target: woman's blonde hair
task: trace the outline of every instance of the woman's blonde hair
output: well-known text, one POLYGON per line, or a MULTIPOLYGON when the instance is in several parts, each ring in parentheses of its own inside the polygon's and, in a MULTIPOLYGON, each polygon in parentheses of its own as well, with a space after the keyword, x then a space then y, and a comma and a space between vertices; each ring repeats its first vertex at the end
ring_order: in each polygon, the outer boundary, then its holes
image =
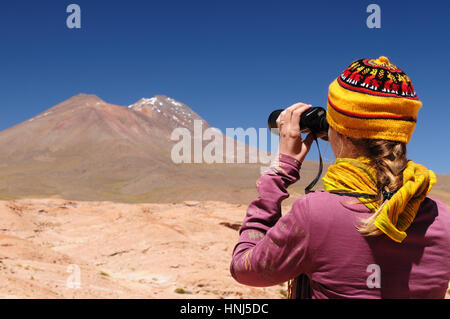
POLYGON ((377 190, 377 195, 374 201, 381 203, 379 209, 368 218, 361 220, 361 224, 357 226, 358 231, 364 235, 371 236, 381 235, 382 233, 374 224, 375 219, 380 213, 385 203, 384 192, 394 193, 403 186, 403 171, 407 166, 408 160, 406 157, 406 144, 402 142, 383 140, 356 138, 348 137, 360 154, 360 156, 365 156, 371 160, 370 165, 377 171, 377 182, 376 186, 377 190))

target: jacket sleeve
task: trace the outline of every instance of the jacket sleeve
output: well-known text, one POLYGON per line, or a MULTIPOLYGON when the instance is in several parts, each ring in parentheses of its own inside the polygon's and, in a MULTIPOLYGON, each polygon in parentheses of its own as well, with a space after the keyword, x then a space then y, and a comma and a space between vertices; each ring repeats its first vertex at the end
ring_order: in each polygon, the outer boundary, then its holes
POLYGON ((289 213, 282 217, 281 212, 281 201, 289 197, 287 187, 298 180, 301 163, 289 156, 280 153, 277 162, 272 165, 268 172, 260 177, 256 184, 259 195, 249 206, 240 231, 240 238, 234 249, 230 269, 233 278, 243 284, 261 287, 279 284, 295 277, 308 270, 308 243, 307 202, 304 197, 295 201, 289 213))

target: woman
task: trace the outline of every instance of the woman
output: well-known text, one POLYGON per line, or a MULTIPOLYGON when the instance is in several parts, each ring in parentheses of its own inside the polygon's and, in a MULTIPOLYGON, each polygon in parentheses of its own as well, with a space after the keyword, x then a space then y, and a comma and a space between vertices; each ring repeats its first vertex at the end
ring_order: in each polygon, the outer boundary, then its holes
POLYGON ((259 287, 275 285, 291 280, 291 298, 444 298, 450 278, 450 214, 444 203, 426 196, 436 181, 435 174, 424 167, 406 159, 406 145, 410 140, 421 104, 409 79, 404 72, 383 56, 378 59, 363 59, 355 61, 329 87, 327 114, 329 140, 336 158, 336 164, 330 166, 323 180, 325 191, 310 193, 296 200, 288 214, 281 216, 281 201, 288 197, 287 187, 299 179, 301 165, 314 139, 311 133, 302 141, 299 126, 300 115, 312 106, 298 103, 283 111, 277 121, 280 133, 279 160, 272 165, 271 171, 260 178, 257 183, 258 197, 249 206, 240 231, 240 239, 233 252, 231 274, 240 283, 259 287))

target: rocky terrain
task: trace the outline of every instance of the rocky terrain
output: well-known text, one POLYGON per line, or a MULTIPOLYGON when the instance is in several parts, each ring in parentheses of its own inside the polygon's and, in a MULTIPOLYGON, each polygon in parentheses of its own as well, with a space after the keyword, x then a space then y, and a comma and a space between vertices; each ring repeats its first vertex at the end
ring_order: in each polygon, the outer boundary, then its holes
POLYGON ((237 229, 245 213, 246 206, 209 201, 205 202, 188 201, 180 204, 127 204, 107 202, 77 202, 58 199, 26 199, 17 201, 0 201, 0 271, 0 298, 283 298, 286 293, 286 285, 264 288, 254 288, 241 285, 234 281, 229 272, 231 254, 238 237, 237 229))

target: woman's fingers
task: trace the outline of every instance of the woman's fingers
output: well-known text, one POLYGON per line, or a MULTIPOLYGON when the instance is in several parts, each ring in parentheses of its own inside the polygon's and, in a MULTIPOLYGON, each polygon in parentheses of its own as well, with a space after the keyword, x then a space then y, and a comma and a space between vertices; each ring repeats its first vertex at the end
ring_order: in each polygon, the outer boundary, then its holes
POLYGON ((276 121, 280 136, 283 135, 288 135, 294 138, 298 138, 301 142, 300 127, 300 119, 302 114, 313 106, 303 103, 297 103, 282 111, 276 121))
POLYGON ((289 107, 285 110, 286 112, 286 121, 289 121, 292 125, 292 118, 295 111, 299 108, 307 104, 301 103, 297 103, 289 107))
POLYGON ((284 110, 285 114, 284 118, 285 124, 290 124, 291 119, 292 115, 292 109, 295 105, 289 107, 284 110))
POLYGON ((283 111, 280 114, 276 122, 278 127, 280 128, 280 124, 289 124, 292 128, 296 128, 299 126, 300 116, 305 110, 311 107, 312 106, 302 103, 297 103, 287 108, 283 111))
POLYGON ((291 124, 294 128, 296 126, 298 129, 299 130, 301 129, 299 125, 300 121, 301 114, 302 114, 307 110, 311 108, 311 105, 304 104, 302 103, 298 103, 296 108, 292 111, 291 124))
POLYGON ((279 126, 285 123, 285 117, 286 113, 285 110, 281 112, 276 121, 278 129, 280 130, 282 128, 279 126))
POLYGON ((283 110, 277 120, 277 124, 279 129, 280 141, 280 145, 279 149, 280 153, 292 156, 302 162, 310 148, 314 138, 314 134, 309 134, 303 142, 300 132, 300 119, 302 114, 312 106, 304 103, 297 103, 283 110))

